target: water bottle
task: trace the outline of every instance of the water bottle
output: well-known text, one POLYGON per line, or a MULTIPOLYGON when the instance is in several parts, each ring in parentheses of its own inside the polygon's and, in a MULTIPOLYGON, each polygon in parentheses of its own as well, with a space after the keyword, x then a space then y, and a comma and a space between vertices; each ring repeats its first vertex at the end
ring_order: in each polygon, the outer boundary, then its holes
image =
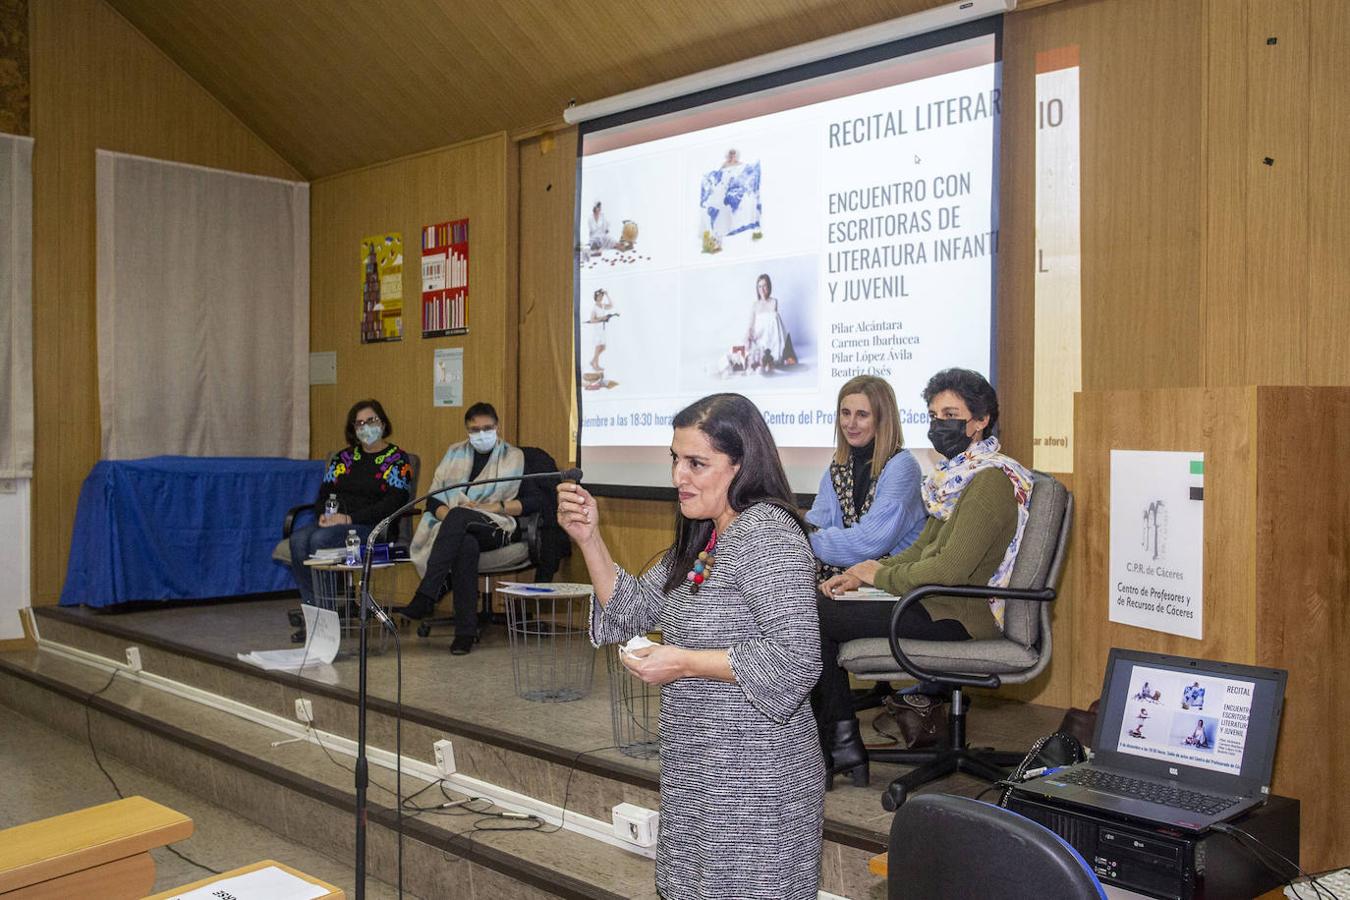
POLYGON ((361 540, 354 528, 348 531, 345 541, 345 564, 349 566, 355 566, 360 564, 361 560, 361 540))
POLYGON ((324 514, 327 516, 333 516, 339 513, 339 503, 336 493, 331 493, 324 505, 324 514))

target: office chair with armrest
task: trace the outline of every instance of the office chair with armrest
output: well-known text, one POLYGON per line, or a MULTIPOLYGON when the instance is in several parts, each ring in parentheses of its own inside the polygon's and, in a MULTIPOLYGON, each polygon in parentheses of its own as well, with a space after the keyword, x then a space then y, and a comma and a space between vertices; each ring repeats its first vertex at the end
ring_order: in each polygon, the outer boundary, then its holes
MULTIPOLYGON (((551 581, 557 571, 561 558, 570 552, 570 541, 556 521, 556 500, 551 492, 554 485, 550 480, 544 507, 540 512, 517 517, 519 538, 503 547, 481 553, 479 557, 480 598, 481 606, 479 615, 480 625, 492 621, 492 599, 501 576, 510 576, 534 569, 536 582, 551 581)), ((557 472, 557 464, 547 452, 535 447, 521 447, 525 457, 525 474, 557 472)), ((453 625, 453 617, 432 617, 419 622, 416 632, 419 637, 428 637, 433 627, 453 625)))
POLYGON ((1066 558, 1073 513, 1073 495, 1052 476, 1035 471, 1027 522, 1008 587, 923 585, 897 600, 892 614, 890 638, 865 638, 845 642, 840 648, 839 665, 859 678, 875 681, 915 680, 950 695, 949 740, 945 747, 930 749, 868 749, 871 760, 919 767, 891 782, 881 800, 886 810, 896 810, 916 788, 959 770, 995 783, 1023 758, 1024 752, 973 749, 966 745, 966 687, 996 688, 1005 683, 1022 684, 1037 677, 1049 663, 1052 650, 1049 602, 1053 600, 1066 558), (991 597, 1005 599, 1004 630, 1000 637, 988 640, 926 641, 901 638, 895 633, 903 611, 911 604, 931 595, 967 598, 967 602, 980 603, 991 597))
MULTIPOLYGON (((313 516, 314 507, 312 502, 298 505, 288 510, 283 522, 283 536, 272 552, 272 559, 289 566, 291 562, 290 537, 298 519, 307 513, 313 516)), ((414 521, 421 513, 421 509, 414 509, 404 513, 397 525, 397 531, 391 543, 393 554, 407 558, 407 551, 412 539, 414 521)), ((420 456, 407 452, 410 469, 409 498, 417 496, 420 473, 420 456)), ((288 620, 293 628, 303 629, 304 621, 300 607, 287 609, 288 620)), ((301 629, 292 635, 292 642, 304 641, 304 633, 301 629)), ((329 468, 338 454, 334 453, 329 458, 329 468)))
MULTIPOLYGON (((289 539, 297 521, 307 513, 313 514, 313 502, 298 505, 288 510, 284 518, 282 538, 272 553, 273 560, 288 565, 291 561, 289 539)), ((419 508, 404 514, 398 524, 397 532, 391 544, 403 547, 405 551, 411 542, 415 520, 423 512, 419 508)), ((411 471, 409 489, 409 498, 417 496, 420 473, 420 456, 407 452, 411 471)), ((328 463, 330 467, 337 453, 330 455, 328 463)))
POLYGON ((962 796, 931 794, 916 797, 898 810, 891 826, 887 858, 888 900, 943 897, 978 897, 984 900, 1022 900, 1030 897, 1063 900, 1105 900, 1106 894, 1089 865, 1076 850, 1051 830, 1007 809, 962 796))

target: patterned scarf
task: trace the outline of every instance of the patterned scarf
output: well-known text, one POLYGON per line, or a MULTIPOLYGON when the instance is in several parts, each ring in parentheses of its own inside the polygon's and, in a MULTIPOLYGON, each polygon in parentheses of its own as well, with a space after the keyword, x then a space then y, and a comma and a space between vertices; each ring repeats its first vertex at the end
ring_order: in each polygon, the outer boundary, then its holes
MULTIPOLYGON (((473 465, 474 451, 466 440, 450 446, 434 473, 431 490, 467 481, 473 465)), ((512 480, 493 484, 474 484, 466 488, 439 495, 441 502, 453 508, 464 504, 466 500, 481 502, 505 501, 516 497, 520 481, 512 480)), ((524 468, 524 456, 520 449, 499 440, 475 481, 522 475, 524 468)), ((410 547, 410 556, 420 574, 424 574, 431 548, 442 522, 428 511, 423 516, 410 547)), ((498 527, 508 533, 515 530, 517 521, 511 516, 480 511, 498 527)))
MULTIPOLYGON (((853 527, 870 510, 877 488, 878 478, 872 477, 861 509, 854 509, 854 461, 851 454, 843 464, 832 462, 829 466, 829 473, 842 514, 843 528, 853 527)), ((840 567, 818 561, 818 582, 845 572, 847 567, 840 567)), ((866 465, 871 466, 871 457, 866 460, 866 465)))
MULTIPOLYGON (((1000 443, 995 436, 971 444, 967 450, 948 460, 939 461, 932 472, 924 481, 921 492, 929 515, 943 521, 949 519, 962 492, 981 469, 996 467, 1002 469, 1012 483, 1018 508, 1017 524, 1014 536, 988 585, 1004 588, 1008 585, 1027 519, 1033 481, 1031 472, 1019 463, 1000 452, 1000 443)), ((990 597, 989 603, 999 627, 1003 628, 1004 601, 990 597)))

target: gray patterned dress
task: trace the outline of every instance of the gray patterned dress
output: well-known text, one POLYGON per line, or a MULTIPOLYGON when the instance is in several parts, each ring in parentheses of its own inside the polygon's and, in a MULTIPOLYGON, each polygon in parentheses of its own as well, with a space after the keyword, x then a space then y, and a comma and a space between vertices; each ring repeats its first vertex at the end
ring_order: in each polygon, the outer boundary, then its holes
POLYGON ((592 602, 591 635, 596 644, 620 642, 658 628, 665 644, 693 649, 728 649, 736 684, 699 678, 683 678, 661 687, 661 814, 655 882, 664 899, 733 898, 740 900, 808 900, 817 897, 824 808, 824 764, 815 722, 806 699, 820 672, 818 620, 815 610, 815 562, 807 539, 786 512, 766 503, 746 509, 719 537, 711 573, 696 595, 684 583, 669 595, 661 591, 670 566, 665 558, 639 579, 619 568, 614 595, 605 608, 592 602))

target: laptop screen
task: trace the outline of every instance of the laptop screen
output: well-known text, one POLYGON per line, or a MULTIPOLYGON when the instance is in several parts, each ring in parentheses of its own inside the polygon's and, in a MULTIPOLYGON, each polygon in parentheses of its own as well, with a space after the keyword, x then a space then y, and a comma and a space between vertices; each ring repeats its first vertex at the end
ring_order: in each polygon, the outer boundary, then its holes
POLYGON ((1113 649, 1108 668, 1096 750, 1130 758, 1134 767, 1163 777, 1178 777, 1182 766, 1195 775, 1214 773, 1269 784, 1285 674, 1276 670, 1113 649))

